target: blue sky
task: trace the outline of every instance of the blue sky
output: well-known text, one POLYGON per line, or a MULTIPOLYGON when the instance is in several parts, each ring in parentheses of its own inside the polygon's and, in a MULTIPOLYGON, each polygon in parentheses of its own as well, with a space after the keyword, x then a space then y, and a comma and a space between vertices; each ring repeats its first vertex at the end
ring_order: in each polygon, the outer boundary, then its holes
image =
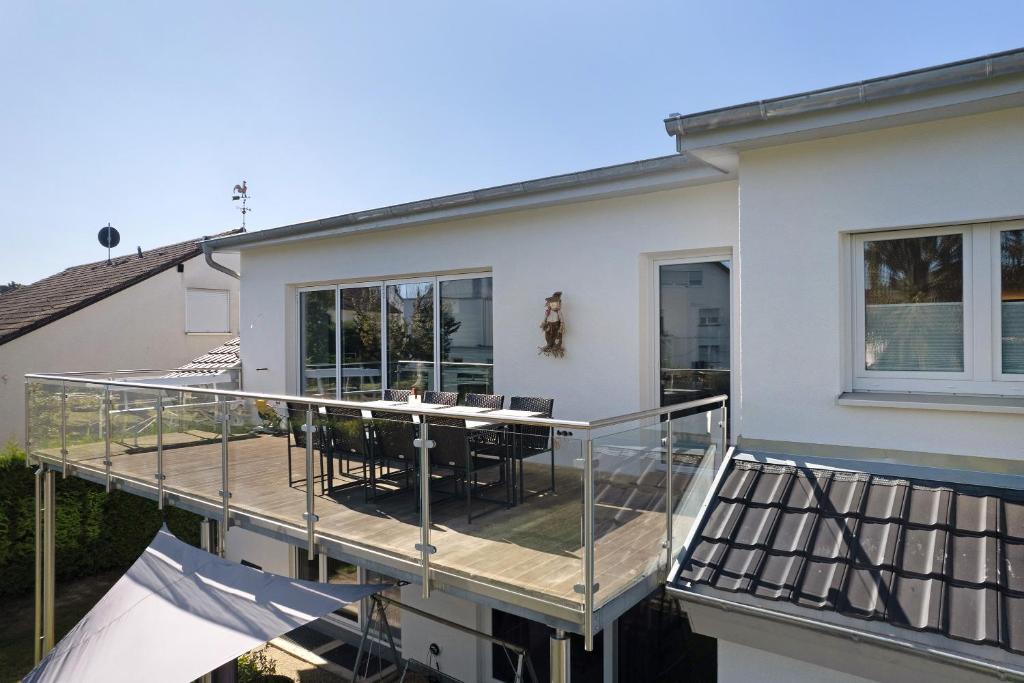
POLYGON ((229 195, 232 185, 246 178, 252 195, 251 230, 463 190, 672 153, 674 145, 662 127, 663 116, 746 102, 1022 46, 1023 2, 903 2, 462 2, 205 3, 178 2, 0 2, 0 229, 4 232, 0 279, 31 282, 70 265, 105 258, 95 234, 109 220, 123 234, 119 254, 234 228, 240 220, 229 195))

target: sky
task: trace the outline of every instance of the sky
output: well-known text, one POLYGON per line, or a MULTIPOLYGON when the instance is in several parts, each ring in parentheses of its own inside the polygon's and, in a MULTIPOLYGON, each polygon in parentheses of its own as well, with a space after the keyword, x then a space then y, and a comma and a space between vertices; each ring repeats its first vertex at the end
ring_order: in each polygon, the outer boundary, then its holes
POLYGON ((417 199, 674 153, 661 121, 672 112, 690 113, 1022 47, 1024 3, 1015 2, 695 2, 407 1, 379 2, 19 2, 0 0, 0 282, 29 283, 72 265, 106 258, 96 233, 109 222, 121 232, 120 255, 239 227, 240 215, 230 197, 234 184, 247 179, 251 196, 250 231, 417 199))

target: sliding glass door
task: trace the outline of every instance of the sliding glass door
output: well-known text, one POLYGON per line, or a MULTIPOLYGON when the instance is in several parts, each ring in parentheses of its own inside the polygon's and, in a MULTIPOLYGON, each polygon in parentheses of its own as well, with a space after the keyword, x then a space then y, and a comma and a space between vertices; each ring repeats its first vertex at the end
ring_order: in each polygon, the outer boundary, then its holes
POLYGON ((475 275, 426 277, 411 281, 362 283, 304 290, 299 292, 301 364, 301 387, 305 395, 360 401, 379 398, 384 388, 456 391, 460 393, 493 393, 492 277, 475 275))

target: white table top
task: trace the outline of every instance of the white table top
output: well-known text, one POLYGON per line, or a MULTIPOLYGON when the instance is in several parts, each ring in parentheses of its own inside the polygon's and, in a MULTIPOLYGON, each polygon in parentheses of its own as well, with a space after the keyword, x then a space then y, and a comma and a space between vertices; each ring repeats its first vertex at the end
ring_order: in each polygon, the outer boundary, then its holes
POLYGON ((457 414, 475 415, 476 414, 489 412, 491 409, 483 407, 473 406, 466 406, 459 405, 455 406, 450 406, 445 408, 445 412, 457 414))
POLYGON ((466 420, 466 427, 470 429, 476 429, 481 428, 501 422, 501 418, 506 418, 513 417, 517 418, 526 417, 540 417, 542 414, 538 412, 519 410, 502 409, 491 411, 478 415, 472 420, 466 420))

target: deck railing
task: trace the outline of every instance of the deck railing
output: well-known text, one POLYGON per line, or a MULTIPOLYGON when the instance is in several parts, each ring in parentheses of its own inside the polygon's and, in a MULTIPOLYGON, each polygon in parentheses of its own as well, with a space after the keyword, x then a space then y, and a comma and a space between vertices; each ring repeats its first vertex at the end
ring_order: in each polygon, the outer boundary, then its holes
POLYGON ((727 445, 726 395, 589 421, 506 415, 496 418, 410 404, 385 406, 328 399, 225 390, 194 384, 171 385, 126 373, 26 374, 26 449, 31 463, 154 497, 160 506, 171 504, 200 510, 227 532, 233 524, 275 529, 276 533, 307 544, 310 556, 334 543, 388 566, 402 567, 420 576, 424 598, 429 596, 433 582, 496 594, 509 603, 526 585, 539 586, 554 615, 570 614, 592 648, 598 609, 642 583, 651 588, 668 572, 703 504, 727 445), (320 466, 333 427, 337 443, 372 439, 373 460, 354 455, 328 461, 342 493, 326 493, 326 469, 320 466), (406 515, 390 515, 403 522, 375 535, 347 525, 346 509, 369 509, 374 513, 358 523, 387 519, 391 499, 405 501, 406 515), (522 549, 509 566, 484 566, 488 551, 510 543, 522 549), (488 456, 459 460, 449 447, 467 440, 488 456), (341 415, 348 427, 329 421, 341 415), (280 476, 287 458, 288 480, 280 476))

